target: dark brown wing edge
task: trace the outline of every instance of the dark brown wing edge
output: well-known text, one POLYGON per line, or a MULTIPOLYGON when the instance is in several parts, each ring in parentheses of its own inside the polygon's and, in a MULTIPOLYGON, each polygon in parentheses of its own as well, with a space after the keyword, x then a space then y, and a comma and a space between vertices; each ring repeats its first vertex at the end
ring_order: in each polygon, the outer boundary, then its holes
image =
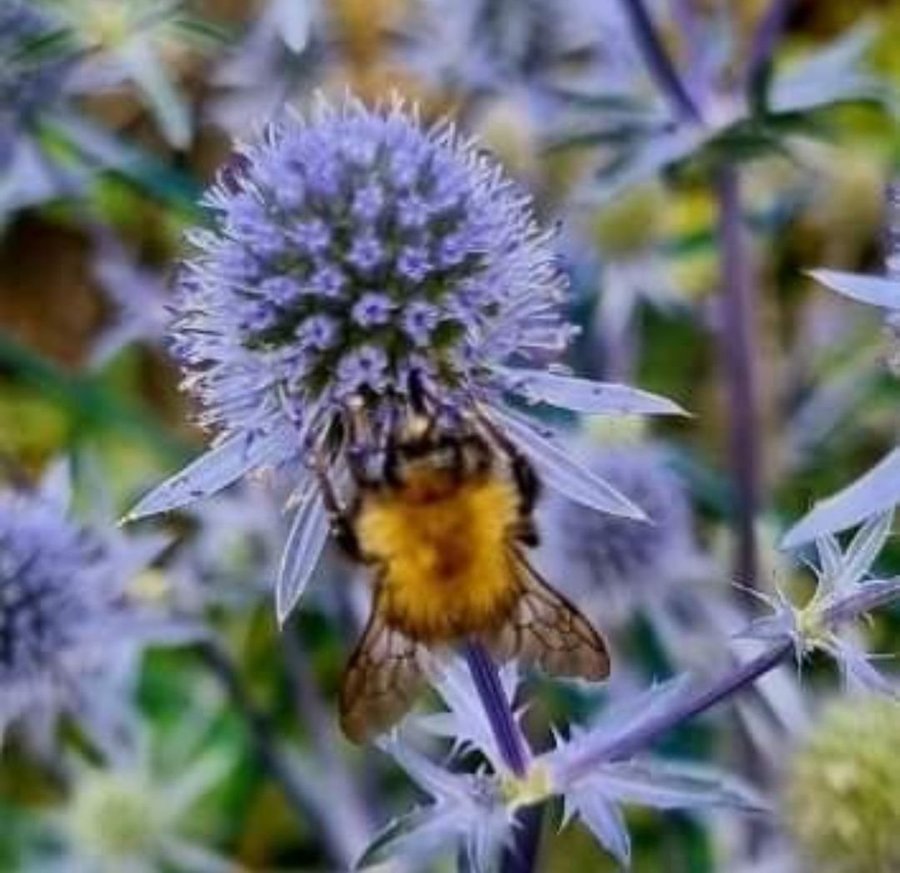
POLYGON ((497 631, 485 638, 485 643, 498 660, 505 661, 516 657, 553 675, 598 681, 607 678, 610 670, 609 654, 603 639, 574 604, 544 581, 519 549, 511 548, 510 561, 519 589, 518 600, 505 624, 497 631))
POLYGON ((345 669, 339 701, 341 727, 347 738, 356 743, 362 743, 371 737, 389 729, 411 708, 423 684, 424 676, 422 668, 420 647, 397 630, 385 624, 377 593, 372 614, 361 638, 345 669))

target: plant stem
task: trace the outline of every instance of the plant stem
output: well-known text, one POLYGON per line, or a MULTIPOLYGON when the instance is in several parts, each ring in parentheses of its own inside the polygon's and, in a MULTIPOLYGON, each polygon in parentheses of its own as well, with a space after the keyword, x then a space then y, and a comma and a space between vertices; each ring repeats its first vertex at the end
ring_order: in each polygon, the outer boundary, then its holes
MULTIPOLYGON (((505 693, 496 667, 490 655, 481 643, 470 640, 461 647, 477 691, 492 728, 498 749, 507 768, 518 778, 523 778, 527 772, 529 755, 525 741, 505 693)), ((542 817, 540 808, 524 809, 519 814, 519 825, 514 844, 505 851, 501 863, 502 873, 529 873, 534 869, 537 855, 542 817)))
POLYGON ((637 729, 590 746, 585 746, 582 753, 566 762, 559 770, 558 777, 563 784, 576 780, 599 764, 620 760, 625 760, 654 743, 671 729, 703 712, 755 681, 778 665, 784 658, 793 652, 793 643, 786 639, 777 642, 755 658, 739 665, 708 686, 690 693, 684 692, 677 703, 661 712, 657 718, 648 720, 637 729))
POLYGON ((760 19, 751 41, 745 75, 744 86, 745 93, 750 94, 760 77, 766 75, 776 45, 785 26, 790 8, 790 0, 771 0, 770 4, 760 19))
POLYGON ((699 123, 703 117, 678 73, 670 57, 663 47, 643 0, 620 0, 630 24, 637 45, 651 76, 679 119, 699 123))
POLYGON ((518 778, 526 776, 528 759, 525 743, 504 690, 496 667, 490 655, 481 643, 469 640, 463 646, 463 653, 481 701, 489 720, 500 753, 508 769, 518 778))
POLYGON ((233 707, 244 723, 258 759, 271 778, 278 784, 286 800, 299 820, 306 822, 312 819, 327 846, 332 859, 342 869, 352 866, 357 858, 358 845, 349 845, 343 833, 336 827, 329 811, 330 800, 322 795, 321 787, 314 778, 295 766, 281 751, 278 737, 268 716, 259 709, 250 698, 235 665, 224 648, 215 641, 199 643, 198 650, 200 657, 228 694, 233 707))
POLYGON ((369 809, 358 783, 340 752, 340 741, 333 716, 327 709, 319 693, 309 658, 303 649, 293 627, 289 626, 283 629, 279 637, 289 675, 298 719, 307 729, 312 749, 321 767, 323 783, 328 795, 333 801, 331 817, 343 835, 342 840, 353 860, 358 857, 369 843, 375 831, 369 809))
POLYGON ((760 497, 760 470, 757 395, 755 364, 757 346, 754 327, 755 309, 754 287, 750 275, 742 223, 739 171, 731 165, 719 168, 715 183, 719 212, 718 233, 721 256, 721 295, 720 348, 730 417, 729 450, 734 489, 734 511, 737 539, 735 566, 736 580, 749 587, 755 587, 757 574, 757 553, 755 523, 760 497))

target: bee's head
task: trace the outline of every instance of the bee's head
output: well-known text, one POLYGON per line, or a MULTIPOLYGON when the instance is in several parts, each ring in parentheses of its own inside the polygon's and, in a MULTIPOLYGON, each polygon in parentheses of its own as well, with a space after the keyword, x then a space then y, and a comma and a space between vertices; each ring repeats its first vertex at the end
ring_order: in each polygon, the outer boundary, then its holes
POLYGON ((468 431, 440 429, 433 420, 422 417, 412 417, 407 426, 389 444, 384 457, 384 482, 386 487, 402 491, 406 500, 426 502, 440 499, 454 493, 463 482, 487 473, 491 465, 491 454, 487 443, 479 436, 468 431))

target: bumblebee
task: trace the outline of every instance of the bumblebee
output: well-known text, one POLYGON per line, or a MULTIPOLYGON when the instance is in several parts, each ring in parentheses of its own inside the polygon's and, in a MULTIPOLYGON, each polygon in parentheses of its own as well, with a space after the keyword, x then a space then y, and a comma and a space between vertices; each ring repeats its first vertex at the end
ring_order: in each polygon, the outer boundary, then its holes
POLYGON ((515 657, 555 675, 601 680, 609 674, 609 656, 602 638, 571 602, 543 581, 527 559, 525 550, 539 544, 533 513, 541 485, 532 464, 485 415, 473 415, 451 424, 439 423, 437 414, 420 403, 389 434, 383 448, 348 452, 350 472, 356 490, 345 509, 321 464, 319 468, 320 485, 333 537, 348 557, 371 568, 374 587, 372 613, 345 671, 340 696, 341 727, 349 739, 358 743, 389 728, 409 710, 425 681, 424 662, 428 650, 451 648, 468 640, 479 641, 501 662, 515 657))

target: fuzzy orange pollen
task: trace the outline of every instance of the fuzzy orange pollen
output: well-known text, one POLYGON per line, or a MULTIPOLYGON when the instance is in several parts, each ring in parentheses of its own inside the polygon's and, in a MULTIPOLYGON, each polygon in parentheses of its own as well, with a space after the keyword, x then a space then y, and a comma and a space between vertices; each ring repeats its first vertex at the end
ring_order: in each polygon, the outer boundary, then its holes
POLYGON ((447 471, 421 470, 408 477, 400 488, 367 495, 359 511, 357 531, 362 551, 379 566, 382 597, 380 605, 387 623, 426 645, 450 642, 463 636, 496 629, 505 620, 517 596, 518 590, 509 553, 510 532, 518 520, 519 496, 511 482, 493 475, 458 482, 447 471))

